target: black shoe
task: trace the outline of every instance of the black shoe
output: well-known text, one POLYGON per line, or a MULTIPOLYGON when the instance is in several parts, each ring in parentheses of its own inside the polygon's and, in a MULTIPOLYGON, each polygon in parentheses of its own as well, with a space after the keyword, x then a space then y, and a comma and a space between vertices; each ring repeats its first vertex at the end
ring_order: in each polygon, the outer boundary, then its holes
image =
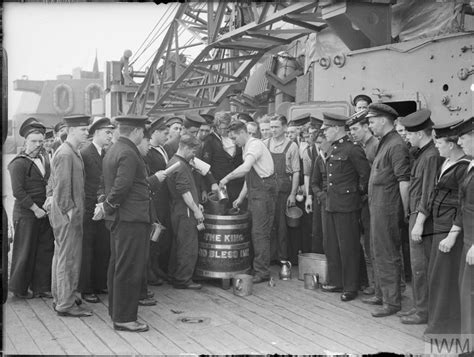
POLYGON ((371 296, 373 297, 363 298, 362 297, 361 301, 366 304, 375 305, 383 305, 383 300, 380 298, 376 296, 371 296))
POLYGON ((384 306, 379 308, 378 308, 372 312, 372 316, 375 317, 384 317, 392 315, 397 313, 400 309, 399 307, 388 306, 384 306))
POLYGON ((47 299, 53 298, 52 293, 50 292, 36 292, 38 293, 34 293, 34 297, 37 298, 49 298, 47 299))
POLYGON ((140 323, 137 321, 133 322, 125 323, 114 323, 113 325, 114 329, 119 331, 134 332, 144 332, 149 330, 149 328, 147 324, 140 323))
POLYGON ((34 298, 34 294, 30 291, 28 291, 24 294, 17 293, 13 293, 14 297, 18 298, 19 299, 30 299, 34 298))
POLYGON ((145 298, 147 299, 140 299, 138 303, 139 306, 153 306, 157 304, 157 301, 155 299, 149 298, 145 298))
POLYGON ((252 281, 255 285, 256 284, 268 281, 270 280, 270 276, 264 277, 259 275, 255 275, 252 279, 252 281))
POLYGON ((412 325, 417 324, 426 324, 427 322, 427 318, 425 317, 423 317, 416 313, 413 314, 408 316, 405 316, 401 317, 401 323, 406 324, 412 325))
POLYGON ((412 315, 416 313, 416 308, 412 307, 414 308, 409 309, 411 310, 401 311, 397 312, 397 316, 400 317, 408 316, 412 315))
POLYGON ((153 298, 155 294, 153 294, 155 293, 149 290, 147 290, 147 293, 146 298, 149 299, 153 298))
POLYGON ((198 290, 202 288, 202 285, 198 283, 192 282, 191 283, 184 285, 176 284, 172 286, 176 289, 187 289, 198 290))
POLYGON ((148 285, 155 286, 159 286, 163 285, 164 282, 163 279, 157 277, 157 278, 154 279, 150 281, 148 281, 148 285))
POLYGON ((345 302, 353 300, 357 297, 358 293, 356 292, 344 292, 341 296, 341 300, 345 302))
POLYGON ((321 290, 327 292, 342 292, 342 287, 338 287, 326 284, 321 286, 321 290))
POLYGON ((92 316, 92 312, 88 310, 78 306, 74 305, 74 306, 64 311, 59 311, 55 309, 55 310, 59 316, 70 317, 87 317, 92 316))
POLYGON ((99 303, 100 301, 99 297, 97 295, 93 294, 81 294, 83 300, 84 300, 89 303, 99 303))

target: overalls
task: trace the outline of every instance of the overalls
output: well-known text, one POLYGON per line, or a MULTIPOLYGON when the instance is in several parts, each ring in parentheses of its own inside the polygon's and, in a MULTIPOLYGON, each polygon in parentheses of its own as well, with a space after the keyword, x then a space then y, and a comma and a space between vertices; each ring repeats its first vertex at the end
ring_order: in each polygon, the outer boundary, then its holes
POLYGON ((269 268, 270 264, 270 234, 274 219, 277 182, 274 174, 266 178, 261 178, 252 167, 245 178, 248 191, 248 208, 251 218, 251 236, 254 252, 253 268, 255 275, 265 278, 270 276, 269 268))
MULTIPOLYGON (((271 237, 271 260, 288 260, 288 229, 285 216, 287 201, 292 185, 292 179, 286 172, 286 155, 292 142, 290 141, 286 146, 282 153, 274 153, 270 151, 273 159, 277 185, 277 195, 275 207, 275 214, 271 237)), ((269 150, 270 140, 266 143, 269 150)))

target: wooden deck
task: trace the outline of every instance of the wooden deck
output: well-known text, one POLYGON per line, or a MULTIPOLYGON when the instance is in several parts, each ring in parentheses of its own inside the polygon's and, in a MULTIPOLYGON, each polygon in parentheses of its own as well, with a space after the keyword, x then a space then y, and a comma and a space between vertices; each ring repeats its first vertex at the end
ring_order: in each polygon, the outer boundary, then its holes
MULTIPOLYGON (((424 352, 424 343, 421 338, 425 325, 409 326, 401 324, 396 316, 378 319, 370 317, 372 307, 361 303, 360 299, 346 303, 342 302, 337 294, 306 290, 302 281, 297 280, 297 267, 294 267, 292 281, 275 280, 276 286, 271 288, 266 283, 255 285, 253 295, 246 297, 233 296, 232 289, 224 291, 216 281, 205 282, 201 291, 177 290, 166 284, 160 287, 149 287, 154 293, 159 305, 139 308, 139 319, 150 325, 150 331, 140 334, 114 331, 107 310, 107 295, 101 295, 102 303, 86 305, 94 311, 94 316, 86 318, 70 318, 57 316, 52 309, 52 299, 19 300, 10 295, 4 307, 4 350, 6 354, 130 355, 193 354, 295 354, 374 353, 382 351, 419 354, 424 352), (191 323, 181 322, 186 318, 191 318, 191 323)), ((404 309, 410 306, 410 294, 408 288, 403 297, 404 309)), ((273 276, 277 277, 277 267, 273 267, 273 276)))

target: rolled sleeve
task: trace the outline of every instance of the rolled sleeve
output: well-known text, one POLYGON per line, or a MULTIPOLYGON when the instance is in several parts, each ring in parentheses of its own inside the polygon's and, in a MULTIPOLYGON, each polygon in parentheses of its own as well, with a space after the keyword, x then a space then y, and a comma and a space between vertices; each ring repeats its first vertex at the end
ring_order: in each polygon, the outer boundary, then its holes
POLYGON ((410 163, 408 147, 404 144, 393 146, 392 150, 392 154, 390 155, 393 172, 398 182, 406 181, 410 181, 410 163))
POLYGON ((290 146, 286 154, 286 171, 287 173, 292 174, 300 171, 300 167, 299 152, 297 144, 293 142, 290 146))
POLYGON ((424 173, 423 176, 421 197, 416 208, 416 210, 422 213, 426 216, 430 216, 432 209, 432 202, 434 190, 437 178, 437 173, 439 162, 440 160, 438 156, 430 156, 425 160, 425 164, 423 169, 424 173))

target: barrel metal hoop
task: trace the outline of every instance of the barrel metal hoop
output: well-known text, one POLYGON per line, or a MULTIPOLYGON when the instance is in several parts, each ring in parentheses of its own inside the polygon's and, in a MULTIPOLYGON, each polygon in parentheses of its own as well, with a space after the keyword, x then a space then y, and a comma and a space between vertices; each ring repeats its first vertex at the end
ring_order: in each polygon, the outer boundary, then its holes
POLYGON ((250 242, 246 241, 248 242, 236 244, 216 244, 200 242, 199 244, 199 248, 213 249, 218 250, 238 250, 248 248, 250 242))
POLYGON ((242 229, 247 229, 248 227, 248 223, 239 224, 231 225, 219 225, 209 224, 205 222, 205 225, 206 229, 217 229, 221 231, 233 230, 242 229))
POLYGON ((234 215, 226 216, 220 215, 206 214, 205 212, 204 217, 206 219, 219 220, 219 221, 223 220, 228 221, 235 221, 244 220, 248 219, 249 216, 248 213, 239 215, 234 215))
POLYGON ((198 268, 196 268, 195 272, 197 276, 205 277, 218 278, 224 279, 233 278, 235 275, 240 274, 245 274, 249 272, 250 272, 250 268, 243 270, 228 272, 219 272, 206 270, 198 268))

